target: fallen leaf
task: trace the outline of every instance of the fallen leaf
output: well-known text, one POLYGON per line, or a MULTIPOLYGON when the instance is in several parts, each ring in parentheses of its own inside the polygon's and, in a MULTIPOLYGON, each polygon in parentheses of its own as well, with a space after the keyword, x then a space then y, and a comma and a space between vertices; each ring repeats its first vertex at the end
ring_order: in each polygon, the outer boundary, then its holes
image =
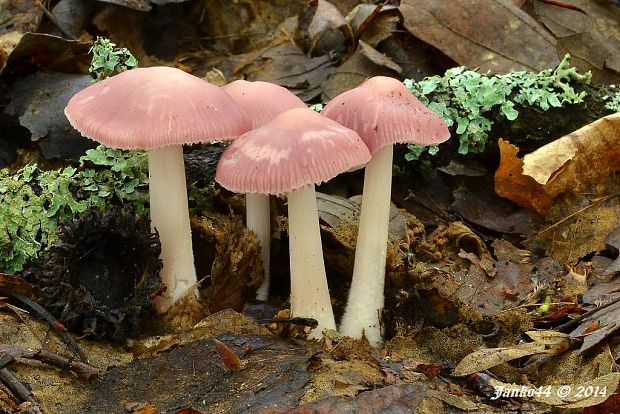
POLYGON ((287 42, 264 51, 250 66, 242 68, 248 80, 259 80, 271 82, 286 87, 305 101, 309 101, 321 94, 320 85, 334 69, 334 64, 328 56, 308 57, 294 44, 287 42))
POLYGON ((0 72, 4 67, 8 57, 19 42, 22 36, 27 32, 34 32, 38 26, 43 16, 43 11, 41 7, 37 7, 34 0, 10 0, 0 3, 0 72))
POLYGON ((600 321, 596 320, 596 321, 591 322, 585 329, 583 332, 583 335, 587 335, 592 333, 596 331, 600 328, 600 321))
POLYGON ((88 73, 91 58, 89 54, 90 44, 86 42, 67 40, 60 37, 41 33, 26 33, 21 38, 9 56, 1 73, 2 78, 13 77, 17 78, 41 70, 47 70, 65 73, 83 74, 88 73))
POLYGON ((500 138, 498 142, 500 153, 500 163, 495 173, 495 190, 500 196, 508 199, 520 206, 540 215, 543 215, 551 206, 553 201, 552 197, 544 192, 541 184, 531 177, 523 174, 523 160, 517 157, 519 148, 500 138))
MULTIPOLYGON (((142 39, 142 27, 146 14, 142 12, 151 8, 148 0, 121 0, 121 2, 127 1, 133 5, 127 8, 109 5, 99 10, 92 20, 92 22, 100 31, 109 33, 109 39, 120 47, 126 47, 142 66, 148 66, 150 59, 144 48, 144 43, 142 39), (148 9, 139 9, 144 4, 148 5, 148 9)), ((112 0, 108 2, 114 3, 118 0, 112 0)))
POLYGON ((350 57, 341 65, 336 68, 321 85, 323 93, 321 97, 324 102, 329 101, 339 94, 355 87, 362 83, 366 79, 373 76, 384 76, 395 77, 402 72, 402 68, 388 57, 375 49, 371 46, 360 40, 358 46, 350 57))
POLYGON ((575 194, 586 189, 589 185, 596 183, 620 169, 617 159, 620 158, 620 113, 616 113, 600 119, 542 147, 520 159, 516 156, 518 148, 500 139, 500 164, 495 175, 495 184, 497 193, 523 207, 542 215, 546 213, 555 198, 564 193, 575 194))
POLYGON ((91 2, 85 2, 81 0, 61 0, 52 8, 51 12, 55 19, 54 23, 59 29, 62 32, 70 38, 76 40, 82 36, 85 32, 85 26, 90 23, 90 17, 94 9, 95 4, 91 2))
POLYGON ((415 366, 416 371, 422 372, 428 379, 433 379, 437 377, 440 373, 443 368, 441 364, 419 364, 415 366))
POLYGON ((340 56, 352 48, 353 42, 353 34, 350 27, 341 13, 333 4, 325 0, 314 0, 309 3, 309 6, 300 18, 298 26, 300 41, 304 48, 310 56, 319 56, 323 55, 340 56))
POLYGON ((602 403, 614 393, 620 381, 620 373, 614 373, 605 375, 583 383, 575 384, 551 385, 543 385, 539 387, 530 385, 508 384, 491 378, 490 383, 496 390, 496 394, 500 390, 509 390, 522 391, 525 395, 529 391, 533 397, 533 400, 552 406, 557 406, 567 408, 581 408, 598 405, 602 403))
POLYGON ((10 92, 11 102, 6 106, 5 113, 19 118, 19 123, 30 131, 32 141, 37 141, 42 154, 47 159, 57 158, 78 160, 87 150, 96 147, 97 143, 84 137, 70 125, 66 117, 57 115, 62 113, 70 98, 76 93, 91 84, 91 78, 86 75, 75 75, 52 72, 39 72, 17 80, 12 87, 10 92))
POLYGON ((512 347, 496 348, 483 349, 469 354, 459 362, 451 375, 458 376, 464 376, 493 367, 505 362, 531 355, 537 354, 545 352, 545 345, 537 343, 525 343, 527 344, 516 345, 512 347))
POLYGON ((552 346, 557 345, 563 342, 570 341, 570 336, 564 333, 551 330, 540 330, 536 331, 530 331, 524 332, 535 342, 544 345, 552 346))
POLYGON ((620 327, 620 301, 598 311, 583 319, 578 327, 570 333, 571 338, 583 338, 583 343, 580 348, 578 353, 582 353, 597 345, 610 336, 617 332, 620 327))
POLYGON ((469 222, 490 230, 506 234, 519 234, 529 237, 533 232, 534 226, 538 224, 540 220, 537 216, 526 210, 518 208, 513 204, 495 194, 491 186, 487 186, 483 189, 473 189, 463 186, 456 189, 453 193, 454 201, 450 207, 469 222))
POLYGON ((221 359, 224 366, 229 370, 233 372, 238 372, 243 366, 243 361, 241 361, 235 352, 230 349, 227 345, 215 338, 213 339, 215 346, 216 350, 221 359))
POLYGON ((580 414, 605 414, 616 413, 620 412, 620 390, 616 390, 616 392, 603 402, 594 406, 586 407, 580 414))
POLYGON ((269 408, 259 413, 262 414, 271 413, 302 414, 312 413, 315 414, 325 414, 351 412, 369 413, 396 412, 413 412, 420 404, 425 397, 427 392, 426 386, 419 384, 396 384, 370 391, 363 392, 354 398, 346 397, 332 397, 304 404, 294 408, 284 409, 269 408))
POLYGON ((618 255, 614 261, 609 264, 605 270, 604 274, 612 274, 616 272, 620 272, 620 227, 617 227, 606 236, 604 241, 607 246, 611 246, 615 251, 616 255, 618 255))
POLYGON ((555 48, 555 39, 534 19, 521 10, 509 0, 456 2, 448 0, 429 2, 422 0, 403 0, 399 8, 404 17, 404 25, 413 35, 438 48, 460 65, 471 67, 479 67, 480 71, 505 72, 521 70, 537 71, 556 66, 559 62, 555 48))
POLYGON ((578 10, 541 1, 534 1, 535 17, 553 33, 558 39, 558 55, 570 54, 572 63, 582 72, 592 71, 594 83, 616 83, 620 81, 620 71, 614 67, 612 62, 620 57, 620 48, 618 44, 620 37, 620 26, 615 18, 618 7, 608 2, 596 2, 585 0, 571 0, 568 4, 576 6, 578 10))

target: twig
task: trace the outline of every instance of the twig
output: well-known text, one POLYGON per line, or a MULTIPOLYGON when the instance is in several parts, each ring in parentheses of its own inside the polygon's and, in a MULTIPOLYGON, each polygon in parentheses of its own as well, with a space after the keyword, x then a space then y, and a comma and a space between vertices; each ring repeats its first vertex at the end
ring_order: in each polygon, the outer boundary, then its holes
POLYGON ((518 309, 526 308, 531 307, 539 307, 543 305, 554 305, 552 306, 561 305, 575 305, 575 302, 552 302, 550 303, 536 303, 524 304, 517 306, 505 309, 503 309, 495 313, 495 315, 496 315, 518 309))
POLYGON ((0 382, 5 385, 8 390, 21 402, 29 402, 41 412, 38 403, 29 390, 22 382, 18 380, 15 375, 5 366, 15 360, 12 356, 0 352, 0 382))
POLYGON ((49 323, 68 346, 79 358, 82 361, 87 361, 87 356, 71 336, 60 322, 38 303, 24 295, 16 293, 3 291, 0 288, 0 293, 10 296, 18 300, 27 306, 37 314, 40 318, 49 323))
POLYGON ((579 316, 572 320, 561 325, 555 328, 557 331, 566 333, 573 330, 575 328, 585 319, 593 314, 602 310, 616 303, 620 302, 620 297, 619 297, 601 306, 595 308, 579 316))
POLYGON ((74 372, 80 378, 88 380, 97 376, 100 372, 98 368, 82 362, 74 360, 47 350, 35 350, 23 348, 17 346, 6 344, 0 344, 0 355, 7 355, 13 358, 24 358, 37 360, 47 364, 74 372))
POLYGON ((70 31, 66 29, 61 25, 53 14, 42 4, 40 0, 36 0, 35 5, 39 7, 51 22, 64 34, 71 40, 78 40, 78 37, 70 31))
POLYGON ((570 214, 557 222, 535 234, 527 239, 524 240, 520 243, 526 243, 546 232, 558 226, 564 222, 583 212, 588 209, 594 207, 603 202, 616 197, 620 194, 614 194, 612 195, 604 196, 593 200, 590 204, 582 208, 575 212, 570 214))

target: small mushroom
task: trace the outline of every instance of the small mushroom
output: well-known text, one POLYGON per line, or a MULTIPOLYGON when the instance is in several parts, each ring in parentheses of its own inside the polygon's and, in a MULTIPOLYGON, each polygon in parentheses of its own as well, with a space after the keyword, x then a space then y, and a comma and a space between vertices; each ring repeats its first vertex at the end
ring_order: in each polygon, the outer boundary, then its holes
POLYGON ((73 96, 65 109, 65 113, 70 122, 82 135, 111 147, 126 149, 144 149, 149 151, 149 184, 151 225, 159 234, 162 250, 161 257, 163 264, 161 276, 167 290, 163 296, 157 298, 156 307, 159 312, 164 312, 188 291, 197 281, 194 267, 182 144, 231 139, 248 130, 249 126, 244 114, 232 99, 218 87, 178 69, 167 67, 150 67, 133 69, 89 86, 73 96))
MULTIPOLYGON (((281 113, 293 108, 306 108, 304 102, 286 88, 269 82, 236 80, 221 88, 244 110, 253 129, 259 127, 268 122, 281 113)), ((257 291, 256 299, 261 300, 267 300, 269 295, 270 279, 270 248, 271 234, 269 194, 246 193, 246 227, 256 233, 261 244, 263 268, 265 279, 261 286, 257 291)))
POLYGON ((319 327, 310 332, 310 338, 320 338, 323 330, 336 328, 325 272, 315 191, 315 184, 327 181, 343 172, 359 168, 371 158, 368 150, 357 133, 309 109, 299 108, 284 112, 265 125, 248 132, 237 139, 222 154, 216 172, 216 181, 225 188, 239 193, 286 194, 288 201, 290 270, 291 274, 291 309, 293 316, 316 318, 319 327))
POLYGON ((379 315, 384 305, 384 290, 392 175, 393 143, 412 143, 420 145, 429 145, 441 143, 450 137, 450 132, 442 119, 418 101, 401 82, 393 78, 378 76, 369 79, 359 86, 337 96, 323 108, 321 114, 359 133, 371 152, 373 158, 366 166, 361 210, 352 281, 345 312, 340 325, 340 333, 355 338, 366 337, 371 345, 380 346, 382 339, 379 315))

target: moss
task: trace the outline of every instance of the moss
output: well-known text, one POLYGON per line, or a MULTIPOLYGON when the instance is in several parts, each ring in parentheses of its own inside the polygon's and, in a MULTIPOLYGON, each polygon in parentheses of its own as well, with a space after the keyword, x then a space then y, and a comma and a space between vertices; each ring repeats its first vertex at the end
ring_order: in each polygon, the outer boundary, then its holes
MULTIPOLYGON (((572 85, 589 83, 591 79, 591 72, 581 75, 570 64, 570 58, 567 54, 557 67, 536 73, 522 71, 499 75, 486 75, 461 67, 449 69, 443 76, 433 76, 418 82, 411 80, 405 80, 405 85, 428 107, 442 117, 448 126, 455 132, 459 140, 458 154, 479 153, 484 150, 488 135, 493 125, 494 114, 498 112, 504 118, 512 122, 520 115, 516 107, 526 105, 546 111, 551 108, 561 107, 566 104, 577 104, 582 102, 586 95, 585 91, 577 91, 572 85)), ((409 144, 409 151, 406 155, 406 160, 414 160, 427 151, 432 155, 439 151, 435 145, 427 148, 409 144)))

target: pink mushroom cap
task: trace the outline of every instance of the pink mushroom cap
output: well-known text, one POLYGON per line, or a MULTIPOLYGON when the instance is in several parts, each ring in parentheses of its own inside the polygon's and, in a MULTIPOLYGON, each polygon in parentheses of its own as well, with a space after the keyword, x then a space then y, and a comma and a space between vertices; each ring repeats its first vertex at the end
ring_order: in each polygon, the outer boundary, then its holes
POLYGON ((425 106, 397 79, 381 76, 377 76, 367 80, 359 86, 337 96, 324 107, 321 114, 338 122, 345 126, 354 130, 361 136, 372 154, 383 147, 395 143, 409 143, 427 146, 444 142, 450 137, 450 133, 445 123, 440 117, 425 106))
POLYGON ((65 114, 72 126, 84 136, 111 147, 126 149, 153 149, 173 145, 233 139, 250 129, 249 123, 244 113, 230 97, 218 87, 176 68, 166 67, 149 67, 130 70, 91 85, 74 95, 65 108, 65 114))
POLYGON ((306 108, 305 103, 294 94, 284 87, 269 82, 257 81, 236 80, 222 87, 222 88, 245 112, 248 117, 251 124, 251 129, 257 128, 268 122, 276 116, 290 109, 299 108, 306 108))
POLYGON ((327 181, 343 172, 360 168, 370 160, 370 154, 365 144, 356 132, 307 108, 296 108, 285 112, 277 116, 268 123, 241 136, 230 145, 221 156, 216 173, 216 181, 224 187, 237 193, 281 194, 295 190, 309 184, 317 184, 327 181))

